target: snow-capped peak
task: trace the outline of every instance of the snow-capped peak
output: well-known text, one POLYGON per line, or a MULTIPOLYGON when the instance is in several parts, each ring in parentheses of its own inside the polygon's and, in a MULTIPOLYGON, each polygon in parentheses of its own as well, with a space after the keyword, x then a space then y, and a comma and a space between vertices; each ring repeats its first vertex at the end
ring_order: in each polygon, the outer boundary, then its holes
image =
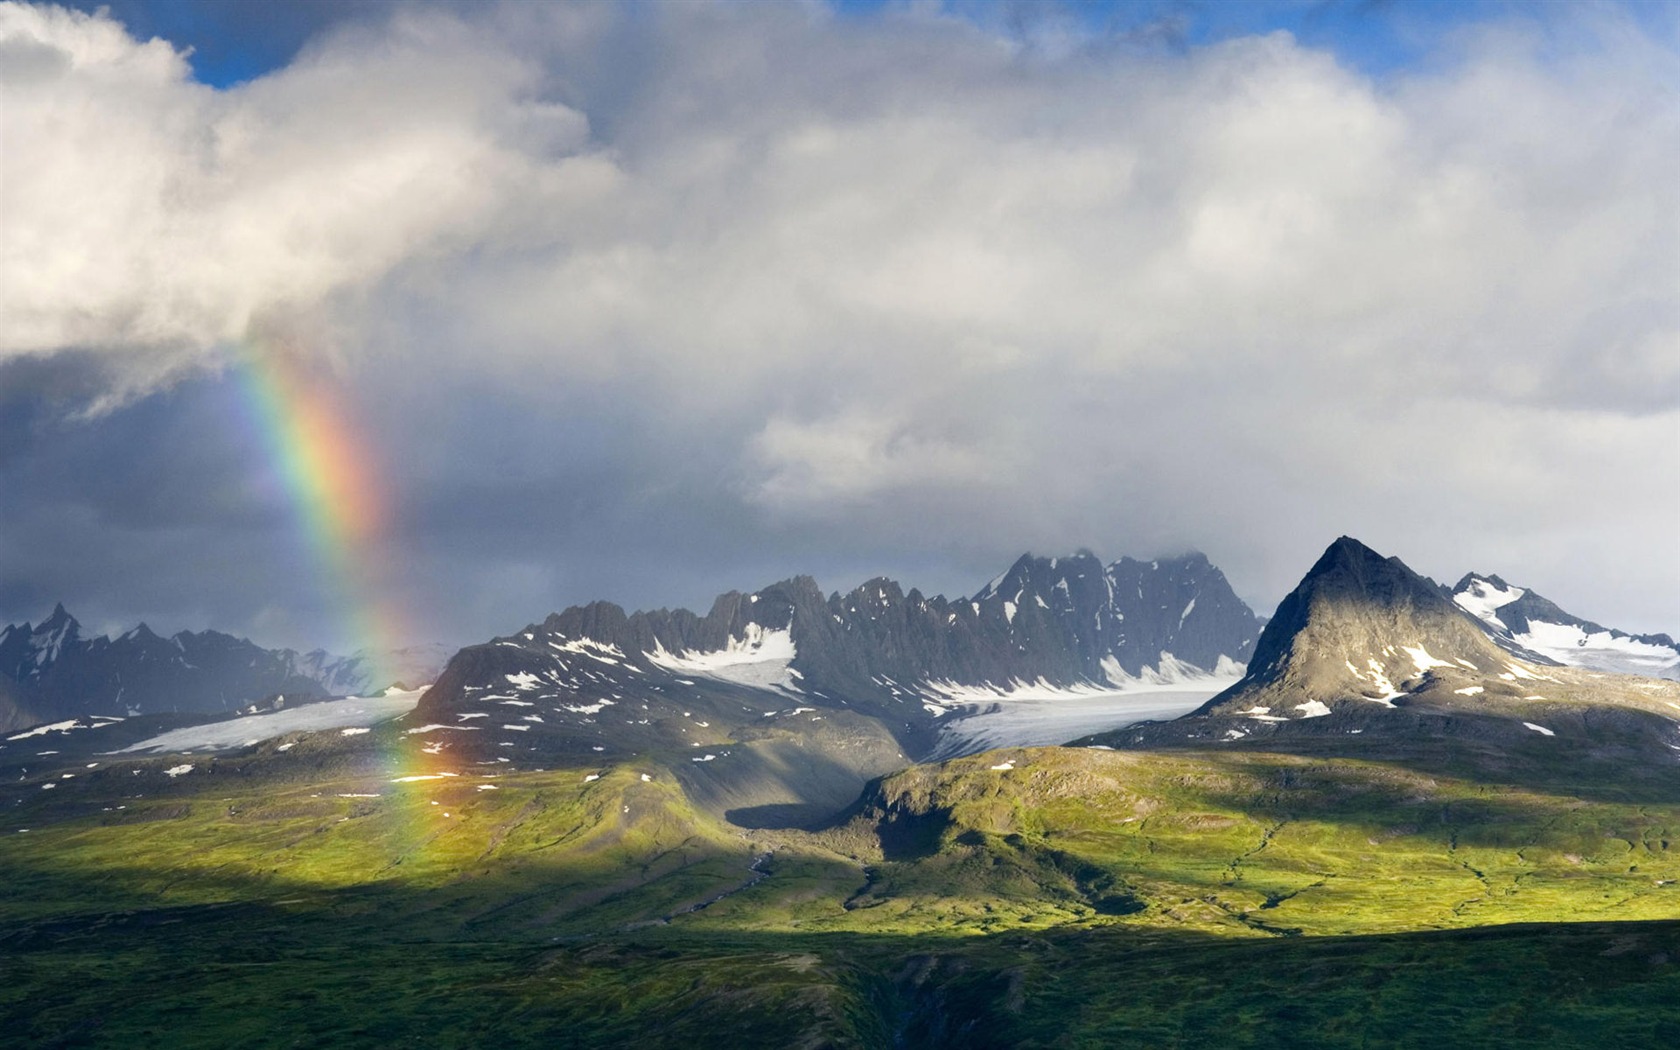
POLYGON ((1507 625, 1497 616, 1497 610, 1518 600, 1527 592, 1523 589, 1509 586, 1497 577, 1487 578, 1471 575, 1463 581, 1453 595, 1454 602, 1479 620, 1501 629, 1507 629, 1507 625))

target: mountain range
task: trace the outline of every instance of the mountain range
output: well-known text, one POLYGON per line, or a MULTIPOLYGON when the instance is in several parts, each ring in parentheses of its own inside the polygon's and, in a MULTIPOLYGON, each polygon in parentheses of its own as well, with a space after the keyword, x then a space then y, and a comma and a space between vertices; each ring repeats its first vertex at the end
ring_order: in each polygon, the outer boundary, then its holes
POLYGON ((458 652, 413 715, 428 745, 459 760, 514 767, 578 758, 608 762, 651 751, 688 753, 677 765, 690 791, 746 819, 837 809, 853 799, 865 780, 927 756, 935 747, 937 720, 968 704, 997 702, 1021 693, 1070 697, 1145 687, 1165 681, 1236 673, 1253 648, 1260 622, 1203 555, 1105 564, 1087 551, 1066 558, 1023 557, 970 598, 927 597, 882 577, 825 597, 811 577, 797 577, 748 594, 732 591, 718 597, 705 617, 682 609, 634 613, 600 602, 568 609, 514 634, 458 652))
POLYGON ((123 717, 156 713, 229 714, 278 694, 304 700, 381 689, 405 677, 414 684, 430 683, 449 654, 442 646, 418 646, 390 653, 338 656, 319 650, 302 654, 290 649, 269 649, 219 631, 181 631, 165 639, 143 623, 119 636, 84 637, 80 623, 60 603, 42 623, 0 627, 0 729, 22 728, 30 724, 93 716, 123 717))

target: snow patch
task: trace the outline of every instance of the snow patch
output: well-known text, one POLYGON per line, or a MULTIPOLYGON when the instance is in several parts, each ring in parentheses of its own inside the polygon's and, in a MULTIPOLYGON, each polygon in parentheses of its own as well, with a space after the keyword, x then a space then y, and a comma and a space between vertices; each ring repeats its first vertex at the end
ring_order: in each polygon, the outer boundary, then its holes
POLYGON ((1484 687, 1480 686, 1470 686, 1454 690, 1453 692, 1458 695, 1473 696, 1478 695, 1484 692, 1484 687))
POLYGON ((193 764, 180 764, 164 770, 165 775, 174 778, 189 773, 195 768, 193 764))
POLYGON ((1549 737, 1556 735, 1551 729, 1529 722, 1521 723, 1527 728, 1531 730, 1542 734, 1549 737))
POLYGON ((583 705, 561 705, 560 710, 578 714, 593 715, 597 714, 607 706, 613 706, 613 701, 606 699, 601 699, 595 703, 583 705))
POLYGON ((722 649, 706 652, 685 650, 677 654, 670 653, 657 643, 655 650, 647 654, 649 661, 665 670, 702 676, 728 683, 756 688, 795 692, 799 690, 796 678, 790 674, 790 665, 798 654, 789 629, 767 629, 758 624, 747 624, 741 638, 730 637, 722 649))
POLYGON ((609 665, 620 665, 625 655, 616 645, 597 641, 588 637, 560 642, 549 641, 549 646, 558 651, 582 655, 609 665))
POLYGON ((1309 700, 1302 704, 1294 705, 1293 709, 1302 712, 1301 719, 1327 716, 1332 713, 1330 708, 1322 702, 1317 700, 1309 700))
POLYGON ((1416 647, 1401 646, 1400 648, 1410 656, 1419 674, 1423 674, 1436 667, 1452 667, 1450 663, 1437 659, 1427 652, 1422 646, 1416 647))
POLYGON ((21 740, 57 731, 66 731, 83 728, 79 720, 73 718, 72 720, 37 726, 28 730, 6 738, 9 741, 21 740))

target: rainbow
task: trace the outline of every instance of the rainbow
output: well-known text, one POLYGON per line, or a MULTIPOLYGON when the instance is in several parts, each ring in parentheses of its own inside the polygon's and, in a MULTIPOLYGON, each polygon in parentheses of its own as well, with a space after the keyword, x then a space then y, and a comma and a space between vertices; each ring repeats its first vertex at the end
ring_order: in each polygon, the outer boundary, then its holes
MULTIPOLYGON (((338 619, 339 644, 369 653, 368 675, 376 684, 395 680, 395 670, 380 659, 412 638, 403 613, 391 598, 397 593, 390 533, 392 503, 373 443, 358 427, 334 376, 288 346, 267 340, 243 345, 231 364, 255 429, 289 499, 306 557, 338 619)), ((431 789, 457 783, 456 762, 424 738, 399 730, 377 737, 383 775, 398 787, 399 827, 408 848, 418 848, 437 834, 436 822, 452 814, 458 806, 440 806, 431 789)))
MULTIPOLYGON (((243 346, 232 366, 256 430, 288 496, 308 558, 331 607, 337 611, 340 643, 365 651, 374 662, 410 638, 402 612, 388 599, 392 582, 388 536, 391 501, 369 441, 358 430, 341 396, 339 384, 306 366, 295 351, 264 341, 243 346)), ((387 681, 393 677, 390 666, 368 666, 372 680, 387 681)))

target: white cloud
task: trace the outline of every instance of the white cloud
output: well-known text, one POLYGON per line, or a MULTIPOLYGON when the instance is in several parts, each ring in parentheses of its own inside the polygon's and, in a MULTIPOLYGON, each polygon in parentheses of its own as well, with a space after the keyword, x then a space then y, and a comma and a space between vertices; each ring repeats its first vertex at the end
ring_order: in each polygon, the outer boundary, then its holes
MULTIPOLYGON (((842 20, 813 7, 668 5, 635 17, 574 5, 469 9, 466 22, 424 11, 323 39, 287 68, 226 93, 199 87, 167 44, 134 42, 106 18, 0 6, 4 64, 0 355, 94 346, 130 362, 136 388, 256 332, 315 332, 354 368, 487 373, 521 389, 562 383, 575 410, 588 390, 657 428, 722 442, 747 509, 791 520, 846 520, 861 506, 892 509, 850 526, 888 547, 917 543, 937 515, 961 513, 977 561, 1013 547, 1203 545, 1256 595, 1275 597, 1328 538, 1349 530, 1438 571, 1479 551, 1578 578, 1561 551, 1599 542, 1669 550, 1680 497, 1649 470, 1680 429, 1680 123, 1674 42, 1594 13, 1560 43, 1512 26, 1486 26, 1419 71, 1376 81, 1279 33, 1175 53, 1017 45, 960 20, 912 12, 842 20)), ((1619 600, 1652 619, 1680 583, 1680 565, 1663 565, 1619 600)))
POLYGON ((574 145, 588 133, 582 116, 563 107, 511 104, 533 72, 463 25, 435 18, 397 18, 375 39, 347 37, 300 56, 288 69, 222 94, 192 82, 184 57, 162 41, 133 42, 110 20, 58 8, 0 5, 0 47, 37 56, 25 65, 8 64, 0 127, 6 145, 0 177, 6 236, 0 276, 5 292, 0 354, 95 346, 133 358, 146 377, 164 364, 184 362, 296 316, 319 317, 341 297, 357 297, 409 259, 477 243, 527 164, 574 145))

